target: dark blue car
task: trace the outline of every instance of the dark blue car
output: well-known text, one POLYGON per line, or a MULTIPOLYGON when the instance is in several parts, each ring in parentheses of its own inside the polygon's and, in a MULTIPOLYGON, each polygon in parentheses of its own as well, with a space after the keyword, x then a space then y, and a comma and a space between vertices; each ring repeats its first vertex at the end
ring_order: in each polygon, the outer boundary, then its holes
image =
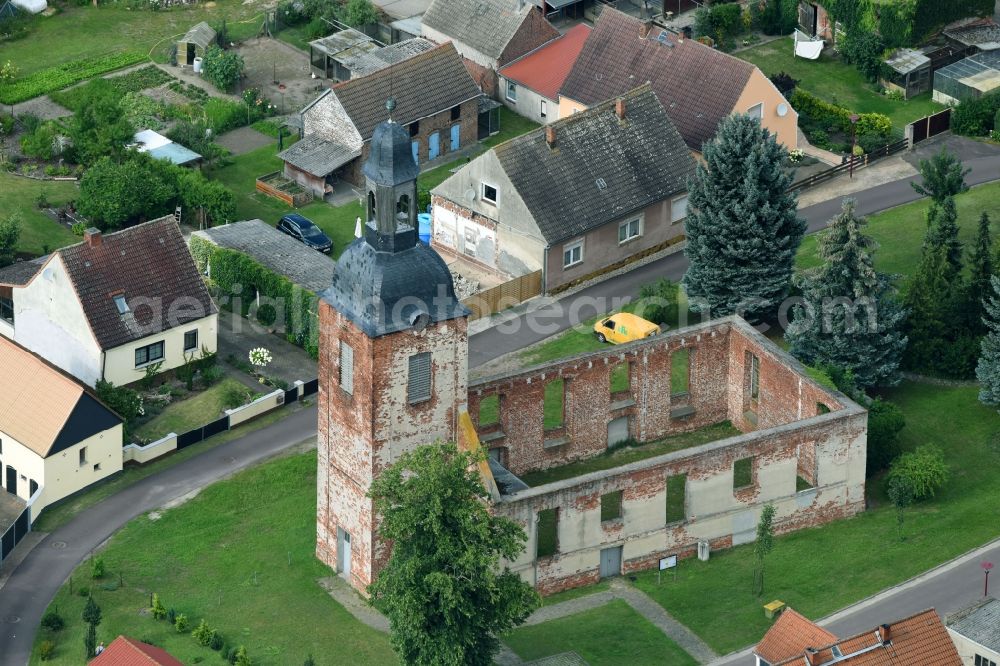
POLYGON ((332 241, 310 220, 298 214, 290 214, 282 217, 277 226, 278 230, 314 249, 327 254, 332 253, 332 241))

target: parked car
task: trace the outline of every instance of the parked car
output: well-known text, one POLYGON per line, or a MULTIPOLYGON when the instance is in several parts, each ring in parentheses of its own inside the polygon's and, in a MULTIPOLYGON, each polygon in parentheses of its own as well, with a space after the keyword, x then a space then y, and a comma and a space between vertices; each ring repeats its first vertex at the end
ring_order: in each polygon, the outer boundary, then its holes
POLYGON ((610 342, 616 344, 622 344, 649 337, 660 333, 659 326, 636 315, 624 311, 610 316, 598 321, 594 326, 594 331, 598 339, 602 342, 610 342))
POLYGON ((332 240, 324 233, 310 220, 298 214, 289 214, 281 218, 277 226, 278 230, 302 242, 307 246, 327 254, 332 253, 332 240))

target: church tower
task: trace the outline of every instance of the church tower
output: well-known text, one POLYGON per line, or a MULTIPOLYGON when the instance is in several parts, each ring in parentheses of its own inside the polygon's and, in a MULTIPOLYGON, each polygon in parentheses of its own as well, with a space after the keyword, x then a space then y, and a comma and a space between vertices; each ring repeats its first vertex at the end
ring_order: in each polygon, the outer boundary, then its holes
POLYGON ((412 156, 408 131, 390 119, 375 128, 365 166, 367 219, 363 235, 348 246, 338 261, 331 286, 320 297, 318 464, 317 493, 317 556, 362 592, 388 560, 389 550, 377 537, 378 521, 367 493, 374 478, 406 452, 438 440, 455 441, 457 413, 467 398, 467 310, 456 298, 451 274, 443 260, 428 246, 417 241, 416 208, 416 182, 419 170, 412 156))

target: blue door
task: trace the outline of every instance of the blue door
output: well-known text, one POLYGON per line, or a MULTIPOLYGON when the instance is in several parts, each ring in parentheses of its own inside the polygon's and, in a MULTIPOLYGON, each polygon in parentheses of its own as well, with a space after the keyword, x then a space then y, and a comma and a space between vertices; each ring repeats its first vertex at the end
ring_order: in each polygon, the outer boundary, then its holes
POLYGON ((428 160, 435 160, 440 154, 440 132, 434 132, 429 136, 428 141, 429 145, 428 152, 428 160))
POLYGON ((413 141, 411 145, 412 147, 412 152, 413 158, 415 163, 419 164, 419 141, 413 141))
POLYGON ((460 146, 460 133, 461 125, 452 125, 450 133, 450 151, 453 152, 459 150, 460 146))

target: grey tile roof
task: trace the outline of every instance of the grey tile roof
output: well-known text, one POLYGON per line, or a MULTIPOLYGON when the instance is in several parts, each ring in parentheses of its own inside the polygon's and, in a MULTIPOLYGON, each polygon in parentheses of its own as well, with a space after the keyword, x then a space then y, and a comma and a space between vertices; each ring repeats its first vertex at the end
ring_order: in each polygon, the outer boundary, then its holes
POLYGON ((555 243, 598 227, 671 196, 686 191, 686 179, 696 169, 693 158, 652 90, 646 85, 624 95, 625 120, 618 119, 613 100, 548 125, 556 134, 555 147, 551 149, 546 142, 545 127, 498 145, 494 151, 505 172, 532 214, 542 234, 548 242, 555 243))
POLYGON ((431 50, 436 45, 425 39, 417 37, 399 42, 395 44, 364 53, 345 60, 343 65, 351 71, 353 77, 365 76, 424 52, 431 50))
POLYGON ((189 29, 180 42, 185 43, 190 43, 195 44, 203 49, 214 43, 216 39, 216 32, 207 22, 201 22, 189 29))
POLYGON ((0 286, 22 286, 28 283, 38 272, 48 258, 48 255, 30 260, 17 262, 9 266, 0 269, 0 286))
POLYGON ((279 158, 308 173, 318 177, 322 177, 332 172, 339 167, 360 156, 360 150, 354 150, 338 142, 330 141, 316 135, 308 135, 278 155, 279 158))
POLYGON ((388 118, 384 102, 391 96, 397 101, 393 115, 394 120, 404 125, 449 109, 466 101, 477 98, 481 93, 463 63, 453 44, 449 42, 366 76, 339 83, 332 88, 364 141, 370 140, 376 126, 388 118))
POLYGON ((731 113, 755 68, 752 64, 689 39, 685 40, 664 32, 660 43, 661 31, 656 27, 644 37, 645 26, 642 21, 611 8, 604 8, 561 90, 559 94, 587 105, 605 101, 648 81, 689 147, 700 152, 703 143, 713 137, 720 122, 731 113))
POLYGON ((524 2, 522 7, 518 9, 519 0, 433 0, 422 18, 423 25, 439 32, 454 40, 470 46, 489 58, 498 59, 534 7, 528 2, 524 2))
POLYGON ((354 29, 346 29, 320 39, 314 40, 309 43, 311 48, 316 51, 337 58, 346 52, 354 53, 365 48, 374 49, 379 48, 372 38, 354 29))
POLYGON ((1000 600, 989 597, 948 617, 946 623, 950 629, 995 652, 1000 652, 1000 600))
POLYGON ((322 292, 331 285, 336 263, 327 256, 310 248, 286 235, 259 219, 253 219, 194 232, 193 236, 201 237, 221 247, 243 252, 264 266, 304 288, 315 293, 322 292))

